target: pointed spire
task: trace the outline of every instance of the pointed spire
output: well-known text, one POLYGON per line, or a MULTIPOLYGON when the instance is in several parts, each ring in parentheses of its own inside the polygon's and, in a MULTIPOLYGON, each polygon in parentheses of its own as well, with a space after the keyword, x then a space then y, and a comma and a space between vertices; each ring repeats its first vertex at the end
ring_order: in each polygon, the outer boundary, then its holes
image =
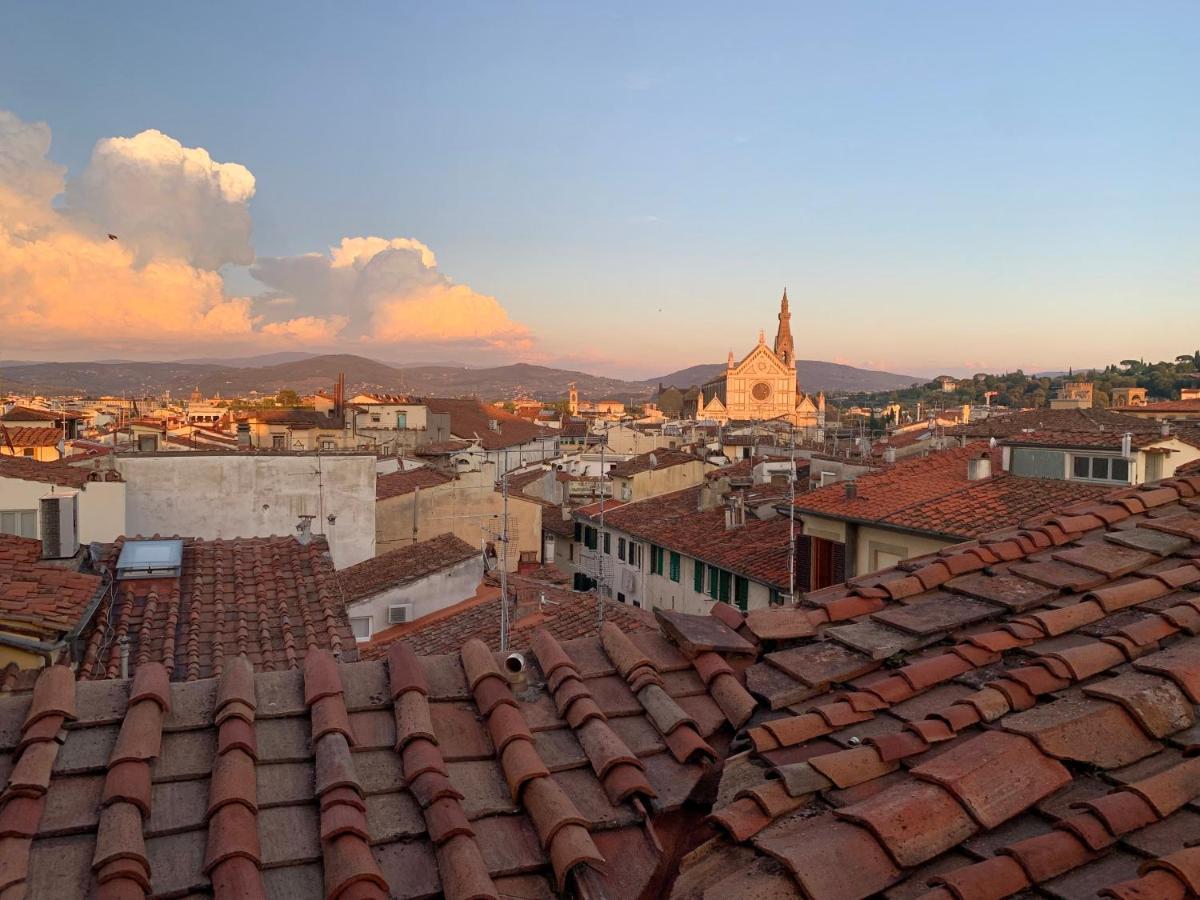
POLYGON ((786 286, 782 296, 780 310, 778 316, 779 324, 773 348, 776 355, 788 366, 794 365, 794 347, 790 324, 790 312, 786 286))

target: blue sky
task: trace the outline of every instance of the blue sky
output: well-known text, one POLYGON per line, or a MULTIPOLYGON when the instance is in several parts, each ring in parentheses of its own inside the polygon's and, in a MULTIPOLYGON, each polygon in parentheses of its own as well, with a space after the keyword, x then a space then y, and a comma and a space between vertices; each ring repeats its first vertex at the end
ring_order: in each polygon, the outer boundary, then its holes
MULTIPOLYGON (((431 247, 445 276, 495 299, 534 336, 522 350, 490 348, 477 359, 524 358, 647 376, 749 350, 760 327, 772 331, 780 288, 790 289, 798 355, 915 373, 1083 366, 1132 356, 1171 357, 1200 343, 1196 277, 1200 274, 1200 122, 1195 111, 1200 5, 1193 3, 975 3, 591 4, 104 4, 27 5, 0 35, 0 108, 51 127, 53 159, 78 174, 98 140, 153 128, 254 173, 253 249, 261 258, 323 252, 346 236, 410 237, 431 247)), ((464 358, 461 347, 432 345, 371 351, 384 358, 464 358)), ((226 283, 234 294, 264 290, 244 268, 225 266, 226 283)))

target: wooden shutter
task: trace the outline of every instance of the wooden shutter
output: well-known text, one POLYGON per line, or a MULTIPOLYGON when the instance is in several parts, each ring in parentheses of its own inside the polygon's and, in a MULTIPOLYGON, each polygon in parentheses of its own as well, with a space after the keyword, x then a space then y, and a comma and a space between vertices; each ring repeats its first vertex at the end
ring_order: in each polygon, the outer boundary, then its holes
POLYGON ((846 577, 845 543, 832 542, 833 552, 833 584, 845 583, 846 577))
POLYGON ((806 535, 799 535, 796 539, 795 562, 795 588, 797 592, 807 592, 812 590, 811 584, 812 538, 806 535))

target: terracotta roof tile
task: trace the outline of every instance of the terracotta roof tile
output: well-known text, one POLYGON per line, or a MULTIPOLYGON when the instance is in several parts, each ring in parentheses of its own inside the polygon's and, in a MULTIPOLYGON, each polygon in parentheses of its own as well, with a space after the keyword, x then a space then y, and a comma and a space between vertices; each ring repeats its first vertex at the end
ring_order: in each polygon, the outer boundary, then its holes
POLYGON ((896 527, 965 539, 978 537, 1067 504, 1102 498, 1110 489, 1088 483, 1016 477, 1002 470, 1000 449, 989 450, 986 442, 973 444, 903 461, 880 471, 857 476, 855 497, 847 497, 844 484, 836 484, 808 492, 795 500, 796 511, 828 517, 874 522, 896 527), (990 452, 993 475, 986 480, 968 481, 967 460, 990 452))
POLYGON ((429 466, 423 466, 403 472, 403 470, 376 476, 376 501, 382 501, 409 494, 421 489, 434 487, 454 481, 453 477, 429 466))
MULTIPOLYGON (((115 678, 120 672, 120 637, 128 642, 130 670, 151 661, 162 662, 173 682, 221 675, 228 660, 244 654, 256 670, 298 669, 311 645, 338 651, 347 660, 356 658, 357 651, 325 538, 315 537, 306 545, 290 537, 222 540, 183 539, 182 572, 178 578, 118 579, 110 602, 101 604, 84 635, 85 647, 80 667, 81 677, 96 679, 115 678)), ((127 539, 103 547, 101 565, 112 572, 127 539)))

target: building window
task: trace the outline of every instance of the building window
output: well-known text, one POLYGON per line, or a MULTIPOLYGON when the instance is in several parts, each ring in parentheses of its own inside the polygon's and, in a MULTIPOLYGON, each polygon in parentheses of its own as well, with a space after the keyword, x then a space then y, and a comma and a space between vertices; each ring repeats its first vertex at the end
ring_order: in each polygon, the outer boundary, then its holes
POLYGON ((381 421, 381 416, 377 414, 373 414, 371 417, 372 424, 379 424, 381 421))
POLYGON ((372 622, 371 617, 352 617, 349 619, 352 631, 356 639, 361 641, 370 639, 372 631, 372 622))
POLYGON ((693 564, 693 586, 695 591, 699 593, 704 593, 704 565, 699 560, 695 560, 693 564))
POLYGON ((320 440, 320 449, 324 451, 331 451, 336 449, 336 442, 333 440, 320 440))
POLYGON ((23 448, 23 456, 28 457, 35 457, 35 449, 31 447, 23 448))
POLYGON ((272 449, 281 450, 286 449, 286 435, 282 434, 271 434, 272 444, 272 449))
POLYGON ((0 511, 0 533, 15 535, 28 538, 38 538, 37 529, 36 510, 11 510, 7 511, 0 511))
POLYGON ((734 603, 736 608, 744 612, 748 610, 748 591, 749 583, 747 579, 737 575, 734 579, 734 603))
POLYGON ((582 523, 578 522, 574 522, 574 541, 578 542, 582 542, 583 528, 582 523))
POLYGON ((618 539, 618 557, 623 562, 626 558, 626 540, 623 536, 618 539))
POLYGON ((617 595, 617 600, 622 603, 626 603, 626 597, 624 593, 618 592, 617 595))
POLYGON ((640 569, 642 562, 640 545, 634 541, 630 541, 628 549, 628 563, 636 568, 640 569))
POLYGON ((678 583, 681 579, 680 573, 681 563, 680 555, 676 552, 672 551, 670 554, 670 561, 669 576, 671 581, 678 583))
POLYGON ((406 412, 398 412, 396 415, 397 428, 402 429, 407 428, 407 416, 406 412))
POLYGON ((720 571, 717 567, 709 565, 708 568, 708 594, 713 600, 718 599, 719 587, 719 579, 720 571))
POLYGON ((1073 455, 1073 475, 1075 479, 1124 483, 1129 483, 1129 462, 1125 458, 1117 457, 1073 455))
POLYGON ((730 572, 722 570, 720 573, 720 588, 718 598, 720 601, 728 603, 730 598, 730 592, 732 576, 730 572))
POLYGON ((651 545, 651 573, 662 576, 663 572, 663 559, 664 553, 663 548, 656 545, 651 545))
POLYGON ((605 531, 603 538, 603 550, 606 555, 611 555, 611 533, 605 531))

